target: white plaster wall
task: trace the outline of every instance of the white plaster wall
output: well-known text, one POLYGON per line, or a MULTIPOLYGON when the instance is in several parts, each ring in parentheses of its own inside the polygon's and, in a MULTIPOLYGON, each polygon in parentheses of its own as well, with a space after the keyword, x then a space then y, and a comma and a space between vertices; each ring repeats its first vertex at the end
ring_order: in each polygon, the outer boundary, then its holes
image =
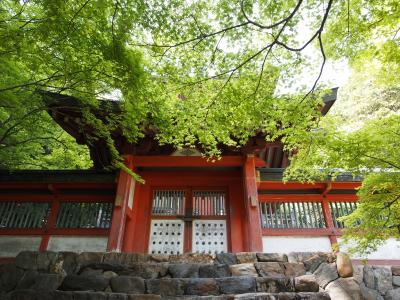
POLYGON ((49 238, 48 250, 53 251, 63 251, 84 252, 84 251, 101 252, 106 251, 108 239, 107 237, 72 236, 53 236, 49 238))
POLYGON ((35 251, 39 250, 41 240, 41 236, 0 236, 0 257, 15 257, 19 252, 24 251, 35 251))
POLYGON ((317 237, 295 236, 263 236, 262 240, 263 244, 263 252, 268 253, 278 253, 301 252, 316 252, 320 251, 325 252, 331 252, 332 250, 330 241, 328 237, 317 237))
MULTIPOLYGON (((366 257, 361 257, 357 255, 352 255, 352 258, 356 259, 360 259, 365 258, 370 259, 389 260, 394 259, 399 260, 400 258, 400 241, 393 238, 389 238, 383 245, 379 247, 377 251, 372 253, 366 257)), ((347 252, 347 249, 353 245, 351 244, 343 244, 341 238, 338 239, 340 250, 340 251, 345 252, 347 252)))

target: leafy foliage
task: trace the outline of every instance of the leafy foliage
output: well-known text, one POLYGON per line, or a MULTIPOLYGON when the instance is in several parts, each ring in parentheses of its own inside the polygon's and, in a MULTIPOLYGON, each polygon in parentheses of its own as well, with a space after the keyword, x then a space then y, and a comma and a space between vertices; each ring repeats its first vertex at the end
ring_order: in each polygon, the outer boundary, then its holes
POLYGON ((369 253, 390 236, 400 236, 396 226, 400 224, 399 214, 400 196, 400 147, 400 115, 393 115, 382 119, 369 121, 359 130, 352 132, 339 131, 331 119, 326 119, 318 131, 313 131, 308 134, 298 152, 292 159, 292 163, 286 174, 287 178, 295 178, 304 181, 324 179, 328 176, 334 177, 347 170, 354 175, 361 175, 365 177, 359 192, 359 205, 355 212, 343 218, 346 226, 345 236, 346 240, 354 240, 356 244, 353 250, 365 254, 369 253))
MULTIPOLYGON (((18 2, 8 0, 1 3, 0 12, 2 44, 0 48, 0 71, 7 76, 0 82, 3 123, 12 114, 16 119, 38 119, 42 131, 52 126, 42 112, 45 106, 38 95, 40 90, 62 93, 78 98, 85 107, 97 107, 102 99, 116 96, 124 113, 121 117, 110 113, 105 121, 97 118, 89 108, 84 110, 84 123, 96 129, 95 138, 106 140, 115 160, 113 165, 118 165, 119 155, 109 132, 121 126, 125 136, 133 143, 148 130, 156 131, 160 143, 171 143, 178 147, 201 146, 208 155, 219 155, 218 145, 240 146, 259 130, 267 130, 271 140, 297 129, 305 130, 318 115, 315 108, 319 102, 316 96, 302 102, 301 97, 275 97, 274 92, 279 76, 283 76, 290 64, 279 66, 271 55, 276 47, 275 57, 280 56, 296 67, 301 60, 282 47, 295 36, 295 27, 302 18, 298 12, 301 2, 280 1, 262 9, 248 3, 225 1, 216 2, 200 1, 189 4, 181 2, 88 0, 76 1, 47 0, 18 2), (260 22, 265 17, 273 22, 267 35, 253 29, 267 30, 260 22), (250 20, 253 13, 260 19, 250 20)), ((45 147, 49 139, 39 138, 41 133, 37 131, 36 140, 43 140, 38 149, 45 147)), ((3 146, 14 144, 7 133, 2 140, 3 146)), ((10 154, 2 146, 1 156, 6 157, 10 154)), ((315 27, 322 28, 323 24, 316 22, 315 27)), ((12 168, 14 159, 6 166, 12 168)), ((307 7, 315 10, 317 4, 307 7)), ((23 120, 27 125, 33 122, 23 120)), ((14 136, 20 140, 23 136, 14 136)))
POLYGON ((346 220, 350 237, 356 238, 363 251, 375 246, 390 234, 397 233, 391 226, 398 224, 398 214, 399 124, 399 115, 373 121, 397 110, 400 63, 399 31, 400 25, 400 8, 397 0, 318 1, 288 0, 269 1, 227 0, 211 1, 77 0, 73 1, 55 0, 16 1, 2 0, 0 6, 0 168, 85 168, 90 166, 86 148, 78 145, 51 121, 41 95, 44 90, 77 97, 84 108, 82 126, 90 126, 96 130, 93 139, 105 140, 112 154, 114 167, 125 169, 110 133, 119 128, 130 142, 135 142, 148 132, 155 133, 159 142, 171 144, 178 148, 197 147, 209 156, 219 156, 219 145, 240 147, 252 136, 263 131, 268 141, 280 140, 284 142, 286 150, 294 155, 287 176, 301 181, 335 175, 343 170, 367 176, 360 191, 361 207, 346 220), (349 87, 349 108, 368 99, 367 104, 350 115, 345 109, 339 112, 341 119, 320 119, 318 109, 323 91, 318 85, 326 60, 346 57, 359 75, 349 87), (295 77, 309 62, 303 52, 308 46, 319 49, 319 58, 313 57, 311 64, 318 71, 313 81, 296 96, 277 95, 277 85, 290 85, 295 77), (339 130, 337 123, 362 114, 362 120, 373 120, 359 130, 349 133, 339 130), (118 116, 109 109, 106 118, 97 118, 92 111, 111 98, 118 102, 123 114, 118 116), (380 87, 377 91, 366 88, 370 83, 380 87), (353 226, 360 218, 362 227, 353 226))
POLYGON ((395 85, 388 87, 378 85, 374 83, 372 75, 371 78, 367 72, 359 73, 355 72, 346 85, 339 90, 338 100, 330 111, 330 115, 336 116, 341 119, 338 123, 340 127, 349 131, 361 128, 366 121, 384 118, 393 114, 400 114, 400 103, 399 99, 400 95, 400 85, 395 85))
POLYGON ((363 255, 367 255, 376 250, 387 239, 393 237, 400 238, 400 174, 398 169, 394 172, 389 172, 376 174, 370 174, 363 182, 363 184, 358 194, 361 200, 356 210, 351 214, 343 218, 346 228, 344 238, 344 242, 350 244, 356 243, 352 250, 353 252, 357 252, 363 255))
MULTIPOLYGON (((86 147, 77 145, 75 141, 56 124, 47 113, 39 95, 22 90, 15 91, 9 90, 0 93, 0 168, 9 169, 19 168, 32 169, 89 168, 91 164, 86 147)), ((21 70, 24 66, 20 64, 13 65, 12 63, 0 59, 0 64, 2 72, 1 83, 5 85, 12 84, 23 76, 21 70)))
MULTIPOLYGON (((367 59, 371 53, 380 61, 396 64, 397 51, 392 46, 397 43, 396 35, 390 45, 389 34, 398 24, 397 4, 393 1, 376 1, 363 5, 365 1, 352 2, 349 8, 345 1, 255 1, 240 0, 230 1, 179 1, 77 0, 73 1, 53 0, 19 1, 5 0, 0 3, 0 73, 0 99, 2 123, 11 115, 14 121, 28 117, 37 123, 36 153, 47 146, 48 139, 37 142, 52 125, 43 112, 44 105, 37 91, 51 91, 73 96, 79 99, 85 107, 98 107, 101 100, 117 97, 124 115, 108 114, 106 120, 98 119, 90 109, 85 109, 82 125, 88 124, 96 129, 95 139, 106 140, 114 159, 113 166, 121 166, 118 153, 110 133, 118 127, 132 143, 149 131, 155 132, 160 143, 170 143, 178 147, 200 147, 207 155, 219 155, 218 145, 224 144, 233 147, 239 147, 251 136, 260 131, 266 131, 268 140, 283 139, 288 150, 293 150, 301 143, 309 128, 316 127, 319 117, 317 110, 319 98, 316 88, 328 55, 332 57, 344 55, 350 59, 359 56, 367 59), (304 49, 314 46, 319 49, 320 58, 313 61, 319 72, 310 85, 296 96, 275 95, 278 82, 290 82, 293 74, 300 72, 305 63, 304 49), (381 30, 386 34, 382 36, 382 57, 374 54, 375 36, 381 30), (352 26, 351 34, 342 34, 349 22, 352 26), (360 10, 364 5, 366 12, 360 10)), ((3 146, 12 144, 11 136, 7 134, 1 141, 0 155, 4 160, 10 156, 3 146)), ((23 166, 20 161, 9 160, 7 167, 23 166)), ((2 126, 0 134, 7 132, 7 126, 2 126)), ((24 121, 29 128, 33 122, 24 121)), ((24 136, 15 136, 21 142, 24 136)))
POLYGON ((331 16, 336 20, 328 25, 326 38, 327 44, 327 52, 332 58, 347 57, 355 70, 370 73, 375 73, 374 79, 379 83, 385 85, 392 85, 399 82, 397 74, 400 70, 400 49, 399 45, 400 39, 399 29, 400 19, 400 5, 398 1, 392 0, 383 1, 379 0, 366 1, 364 0, 357 0, 353 1, 340 1, 339 6, 334 9, 331 16))
MULTIPOLYGON (((116 88, 123 89, 128 85, 130 90, 136 90, 143 67, 140 63, 141 55, 131 49, 127 49, 124 45, 129 34, 125 25, 133 20, 134 11, 130 10, 123 14, 118 22, 109 22, 113 12, 107 9, 107 3, 103 1, 90 2, 76 1, 67 3, 63 1, 45 1, 29 2, 3 1, 0 10, 0 33, 2 40, 0 47, 0 70, 2 77, 0 84, 1 123, 0 154, 6 162, 5 167, 27 167, 31 166, 44 167, 86 167, 90 165, 85 152, 83 160, 66 158, 51 159, 47 156, 38 156, 42 150, 58 147, 65 147, 64 155, 79 156, 84 153, 84 148, 76 146, 70 138, 52 123, 49 117, 45 115, 45 106, 38 94, 38 90, 51 90, 76 96, 84 103, 90 103, 95 105, 99 96, 116 88), (25 154, 15 155, 16 146, 24 144, 24 148, 16 148, 25 154)), ((99 132, 107 132, 107 125, 97 122, 99 132)), ((95 122, 93 115, 87 114, 87 123, 95 122)))

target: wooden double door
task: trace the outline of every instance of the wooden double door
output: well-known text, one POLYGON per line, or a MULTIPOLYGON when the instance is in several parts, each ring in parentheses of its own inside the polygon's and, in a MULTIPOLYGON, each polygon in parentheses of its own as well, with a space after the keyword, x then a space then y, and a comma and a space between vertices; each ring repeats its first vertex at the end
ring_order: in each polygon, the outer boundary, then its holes
POLYGON ((222 189, 178 188, 176 189, 154 189, 152 195, 152 201, 151 218, 149 242, 149 253, 154 254, 180 254, 188 252, 207 253, 219 253, 228 251, 228 237, 227 207, 226 191, 222 189))

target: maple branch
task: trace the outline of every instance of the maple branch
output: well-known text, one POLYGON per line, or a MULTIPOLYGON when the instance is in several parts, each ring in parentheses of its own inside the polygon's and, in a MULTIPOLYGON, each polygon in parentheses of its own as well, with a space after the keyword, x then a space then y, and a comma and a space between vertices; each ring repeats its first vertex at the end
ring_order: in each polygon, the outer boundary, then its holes
POLYGON ((241 1, 241 11, 243 15, 249 24, 253 25, 262 29, 271 29, 277 27, 282 24, 287 22, 292 19, 297 12, 301 5, 303 1, 304 0, 299 0, 296 5, 292 12, 290 13, 288 17, 284 18, 277 22, 271 25, 263 25, 250 19, 247 15, 244 9, 244 4, 243 6, 244 1, 241 1))

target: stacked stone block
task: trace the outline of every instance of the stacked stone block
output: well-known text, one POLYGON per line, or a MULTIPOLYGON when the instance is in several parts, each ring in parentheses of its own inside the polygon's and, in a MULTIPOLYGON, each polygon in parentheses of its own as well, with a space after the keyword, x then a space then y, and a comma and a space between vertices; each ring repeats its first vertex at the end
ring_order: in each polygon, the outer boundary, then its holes
POLYGON ((361 291, 365 299, 370 300, 396 300, 400 299, 400 266, 367 266, 358 266, 355 268, 356 270, 358 282, 360 283, 361 291))
POLYGON ((152 255, 128 253, 104 253, 84 252, 79 254, 70 252, 22 252, 17 256, 15 264, 0 265, 0 299, 9 300, 37 300, 41 299, 74 300, 105 299, 109 300, 150 299, 220 299, 315 300, 319 299, 356 300, 400 300, 400 267, 358 266, 353 267, 350 258, 344 254, 298 252, 289 254, 263 253, 227 253, 214 255, 202 254, 168 255, 152 255))
MULTIPOLYGON (((0 265, 0 299, 26 300, 53 299, 65 300, 96 299, 120 300, 137 299, 266 299, 305 300, 330 299, 328 294, 321 290, 316 277, 311 274, 310 269, 305 262, 298 260, 289 260, 288 256, 283 254, 243 253, 233 254, 227 253, 214 255, 202 254, 168 255, 151 255, 128 253, 101 253, 85 252, 80 254, 69 252, 26 252, 19 253, 14 264, 0 265)), ((324 254, 324 262, 328 260, 329 254, 324 254)))

